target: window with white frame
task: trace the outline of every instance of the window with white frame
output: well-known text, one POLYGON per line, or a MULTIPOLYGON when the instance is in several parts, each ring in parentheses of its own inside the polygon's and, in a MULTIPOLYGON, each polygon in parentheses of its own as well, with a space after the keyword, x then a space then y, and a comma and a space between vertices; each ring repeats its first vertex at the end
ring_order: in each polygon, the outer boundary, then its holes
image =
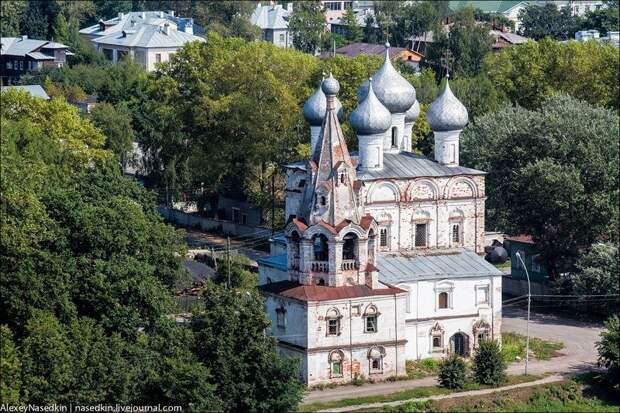
POLYGON ((436 309, 440 310, 445 309, 452 309, 453 291, 453 286, 448 283, 440 283, 435 289, 436 309))
POLYGON ((162 57, 161 53, 156 53, 155 55, 155 59, 156 63, 161 63, 162 61, 162 57))
POLYGON ((430 334, 431 338, 431 346, 433 352, 443 351, 444 345, 444 331, 440 324, 436 323, 431 330, 430 334))
POLYGON ((445 292, 440 292, 438 295, 438 308, 440 309, 444 309, 448 308, 449 298, 449 293, 444 291, 445 292))
POLYGON ((341 317, 339 311, 335 308, 331 308, 326 315, 326 332, 328 336, 335 336, 340 334, 340 321, 341 317))
POLYGON ((285 39, 285 35, 284 34, 280 34, 279 37, 279 39, 280 43, 284 43, 285 39))
POLYGON ((482 305, 489 304, 489 287, 488 285, 484 285, 482 286, 477 286, 476 289, 476 304, 478 305, 482 305))
POLYGON ((374 333, 378 332, 378 312, 375 306, 369 305, 364 314, 364 333, 374 333))
POLYGON ((462 245, 463 240, 462 233, 462 223, 460 222, 451 222, 451 242, 452 246, 458 246, 462 245))

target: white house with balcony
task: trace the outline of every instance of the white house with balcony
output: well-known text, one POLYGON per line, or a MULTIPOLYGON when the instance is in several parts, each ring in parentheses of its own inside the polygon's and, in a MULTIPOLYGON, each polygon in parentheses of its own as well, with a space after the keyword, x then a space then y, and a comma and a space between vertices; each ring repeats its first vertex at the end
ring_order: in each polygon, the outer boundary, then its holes
POLYGON ((501 272, 484 260, 485 173, 459 165, 459 136, 468 121, 467 110, 451 92, 448 82, 426 114, 435 135, 434 160, 411 152, 411 131, 420 110, 413 87, 393 68, 387 52, 383 66, 358 92, 360 103, 350 116, 350 125, 358 136, 358 154, 350 154, 341 131, 342 110, 337 99, 338 82, 330 76, 304 105, 304 115, 310 124, 312 159, 287 165, 286 210, 288 220, 283 239, 275 240, 272 256, 259 260, 260 287, 265 295, 267 311, 272 320, 271 334, 277 337, 280 351, 302 359, 302 378, 309 384, 350 381, 358 375, 379 379, 405 375, 405 360, 444 356, 453 352, 466 356, 471 354, 482 337, 500 338, 501 314, 501 272))

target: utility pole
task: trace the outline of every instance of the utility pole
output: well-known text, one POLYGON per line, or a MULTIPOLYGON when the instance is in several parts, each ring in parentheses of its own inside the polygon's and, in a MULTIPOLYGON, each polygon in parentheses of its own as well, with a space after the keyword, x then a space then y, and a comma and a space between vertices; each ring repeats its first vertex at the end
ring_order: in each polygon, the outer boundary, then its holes
POLYGON ((527 279, 528 287, 528 295, 527 293, 528 301, 527 315, 526 334, 526 349, 525 370, 525 375, 529 374, 528 373, 529 353, 529 328, 530 318, 531 296, 531 289, 530 282, 529 273, 526 266, 524 261, 519 252, 516 252, 516 256, 520 261, 525 271, 527 279))

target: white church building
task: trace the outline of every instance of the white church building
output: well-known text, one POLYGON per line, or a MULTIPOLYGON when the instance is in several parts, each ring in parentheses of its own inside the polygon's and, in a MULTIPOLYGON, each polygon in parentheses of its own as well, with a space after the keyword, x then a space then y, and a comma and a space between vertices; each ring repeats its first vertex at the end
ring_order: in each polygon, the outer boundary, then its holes
POLYGON ((349 153, 341 128, 342 108, 337 98, 340 83, 330 74, 304 105, 304 115, 311 127, 312 159, 287 165, 286 210, 288 221, 283 238, 274 240, 271 257, 259 260, 260 285, 272 323, 269 333, 277 338, 280 353, 301 359, 301 377, 310 385, 333 382, 347 382, 358 376, 379 380, 405 375, 405 361, 432 357, 442 357, 453 352, 466 356, 472 353, 481 337, 500 338, 501 312, 501 272, 484 260, 485 173, 459 165, 459 135, 468 122, 468 111, 451 92, 447 79, 443 90, 426 114, 435 136, 434 159, 413 153, 411 146, 412 127, 420 111, 414 88, 392 66, 387 51, 383 67, 358 91, 360 103, 350 116, 349 123, 358 136, 358 154, 349 153))

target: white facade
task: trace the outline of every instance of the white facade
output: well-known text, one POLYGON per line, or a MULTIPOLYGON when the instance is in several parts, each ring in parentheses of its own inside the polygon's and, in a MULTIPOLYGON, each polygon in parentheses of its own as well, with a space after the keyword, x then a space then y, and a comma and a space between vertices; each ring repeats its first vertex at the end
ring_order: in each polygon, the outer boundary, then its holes
MULTIPOLYGON (((373 92, 374 79, 352 120, 352 128, 359 132, 359 154, 356 162, 350 158, 334 111, 335 88, 331 76, 322 86, 329 98, 323 128, 310 130, 314 150, 311 161, 294 163, 287 167, 286 212, 289 222, 285 230, 287 252, 259 260, 259 283, 266 298, 266 310, 273 323, 268 333, 278 338, 280 352, 301 359, 300 375, 310 385, 332 382, 347 382, 359 375, 380 380, 405 374, 405 361, 440 356, 454 352, 466 356, 471 355, 481 337, 500 339, 501 313, 501 273, 479 256, 484 253, 485 181, 483 172, 459 166, 458 137, 467 121, 467 112, 447 86, 434 104, 432 123, 435 127, 436 145, 456 142, 456 155, 451 159, 443 159, 440 151, 438 162, 410 152, 411 146, 404 142, 415 119, 407 122, 400 103, 409 97, 384 93, 376 96, 388 96, 396 113, 380 121, 372 117, 384 110, 373 92)), ((382 84, 377 82, 380 93, 391 88, 385 77, 382 84)), ((397 76, 394 71, 383 70, 392 80, 397 76)), ((282 247, 274 248, 274 253, 282 251, 282 247)))

